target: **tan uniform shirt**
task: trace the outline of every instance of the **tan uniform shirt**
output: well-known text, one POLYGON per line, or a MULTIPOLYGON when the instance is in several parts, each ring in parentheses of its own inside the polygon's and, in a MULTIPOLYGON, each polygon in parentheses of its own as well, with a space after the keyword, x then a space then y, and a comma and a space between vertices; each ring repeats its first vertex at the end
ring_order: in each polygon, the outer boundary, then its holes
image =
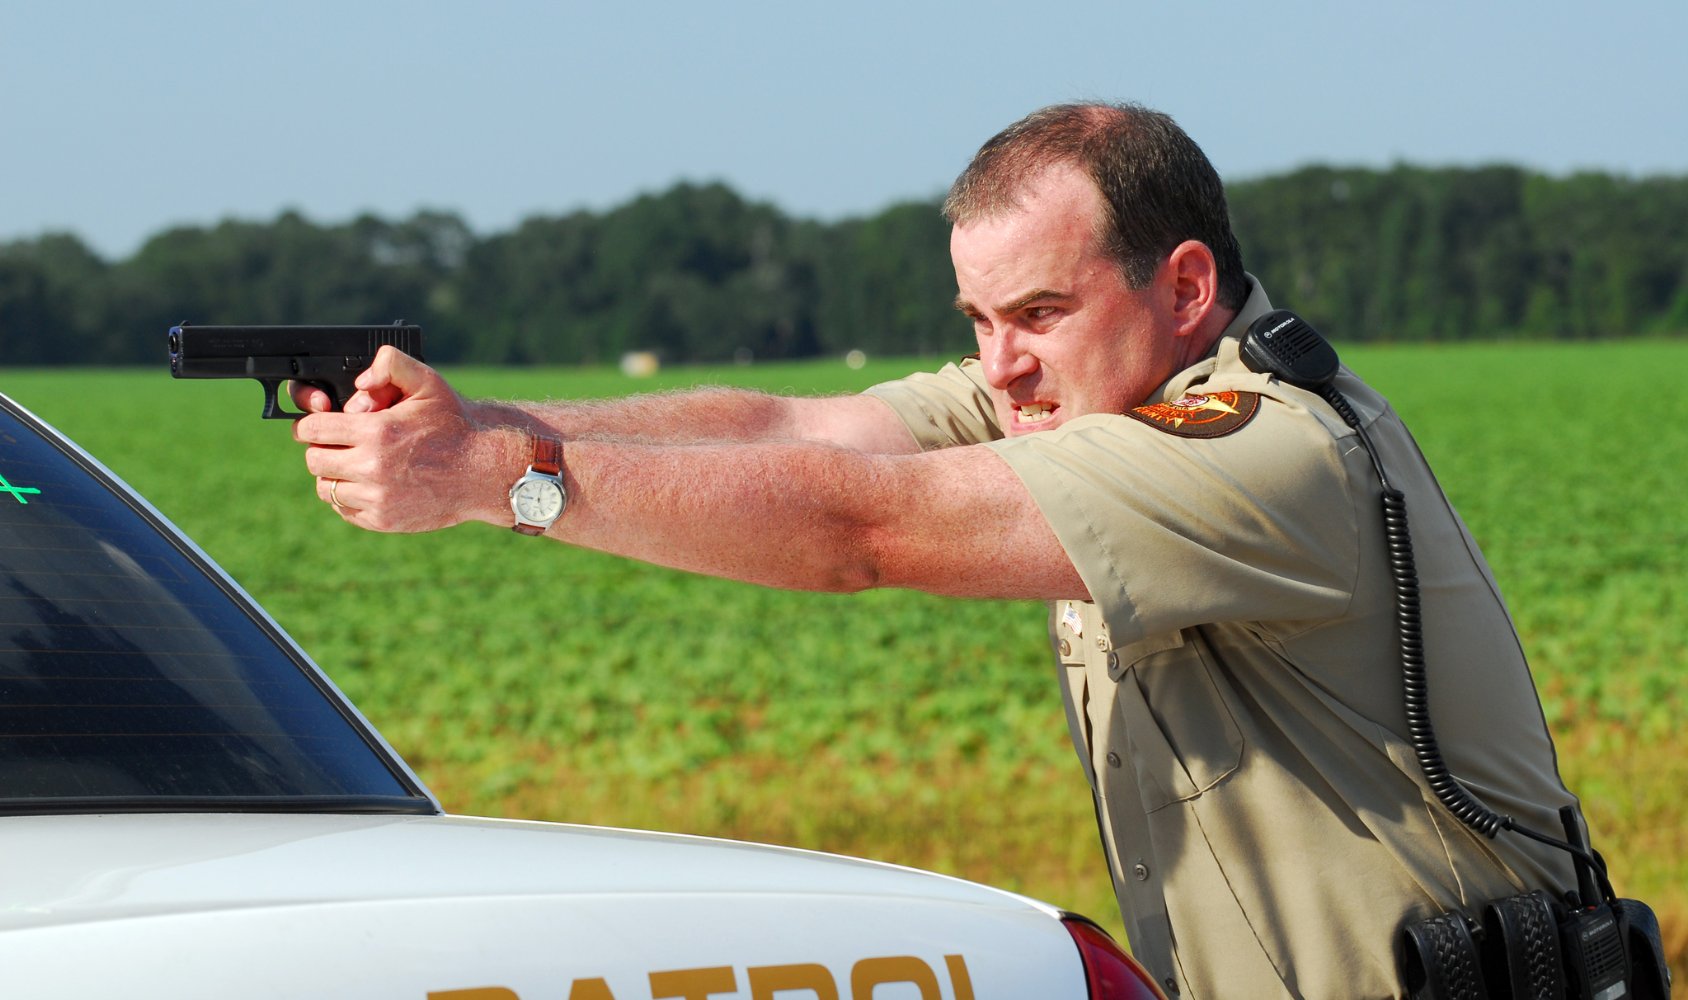
MULTIPOLYGON (((1002 440, 976 361, 876 387, 927 449, 980 443, 997 451, 1024 482, 1089 589, 1092 602, 1060 601, 1051 608, 1051 633, 1073 736, 1091 781, 1112 874, 1134 954, 1172 994, 1207 998, 1399 996, 1399 929, 1408 919, 1536 888, 1574 887, 1567 856, 1505 831, 1492 841, 1466 828, 1433 797, 1407 739, 1393 593, 1384 545, 1379 482, 1356 434, 1319 397, 1247 370, 1237 356, 1241 333, 1270 306, 1259 285, 1209 358, 1171 379, 1155 397, 1162 420, 1091 414, 1050 431, 1002 440), (1217 437, 1192 436, 1216 415, 1233 428, 1217 437)), ((1560 836, 1557 808, 1575 802, 1558 777, 1555 755, 1520 643, 1490 571, 1402 424, 1382 398, 1344 369, 1336 383, 1363 419, 1392 484, 1406 494, 1422 595, 1432 719, 1449 769, 1490 808, 1544 833, 1560 836)))

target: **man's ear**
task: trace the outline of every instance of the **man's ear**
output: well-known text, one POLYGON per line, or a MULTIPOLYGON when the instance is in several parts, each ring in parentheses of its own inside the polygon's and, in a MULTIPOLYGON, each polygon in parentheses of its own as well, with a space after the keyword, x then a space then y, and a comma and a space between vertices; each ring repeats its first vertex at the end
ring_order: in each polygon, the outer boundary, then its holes
POLYGON ((1187 240, 1173 249, 1163 265, 1168 282, 1174 321, 1178 335, 1189 336, 1202 329, 1218 305, 1219 283, 1216 260, 1210 249, 1201 241, 1187 240))

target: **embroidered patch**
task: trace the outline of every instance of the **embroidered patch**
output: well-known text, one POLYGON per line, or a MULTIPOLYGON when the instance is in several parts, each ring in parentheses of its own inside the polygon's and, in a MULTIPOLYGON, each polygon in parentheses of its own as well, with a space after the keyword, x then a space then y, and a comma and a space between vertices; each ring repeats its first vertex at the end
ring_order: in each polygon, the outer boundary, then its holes
POLYGON ((1256 393, 1241 391, 1223 391, 1209 394, 1189 393, 1174 401, 1147 405, 1126 411, 1127 415, 1166 432, 1188 438, 1213 438, 1230 434, 1247 424, 1258 412, 1260 396, 1256 393))

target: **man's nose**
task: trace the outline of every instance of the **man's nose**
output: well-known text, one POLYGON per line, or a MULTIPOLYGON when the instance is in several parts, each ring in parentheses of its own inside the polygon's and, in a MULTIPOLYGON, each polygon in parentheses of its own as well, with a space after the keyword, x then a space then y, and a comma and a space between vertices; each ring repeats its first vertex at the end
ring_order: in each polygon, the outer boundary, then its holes
POLYGON ((981 338, 980 356, 987 382, 993 389, 1004 390, 1017 379, 1036 370, 1038 361, 1027 349, 1021 333, 1009 326, 989 337, 981 338))

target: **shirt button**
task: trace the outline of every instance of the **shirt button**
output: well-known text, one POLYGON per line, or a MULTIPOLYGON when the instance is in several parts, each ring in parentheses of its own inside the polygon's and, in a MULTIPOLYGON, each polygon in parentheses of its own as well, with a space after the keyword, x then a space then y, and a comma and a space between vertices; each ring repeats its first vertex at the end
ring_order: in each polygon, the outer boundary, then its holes
POLYGON ((1062 638, 1059 643, 1059 651, 1062 656, 1067 656, 1071 654, 1071 646, 1069 640, 1062 638))
POLYGON ((1117 768, 1121 766, 1121 757, 1115 752, 1109 751, 1105 757, 1109 766, 1117 768))
POLYGON ((1118 653, 1114 651, 1110 651, 1107 656, 1106 660, 1109 671, 1116 671, 1119 666, 1119 657, 1118 653))
POLYGON ((1133 875, 1139 881, 1146 881, 1150 873, 1148 867, 1140 861, 1133 866, 1133 875))
POLYGON ((1098 636, 1096 640, 1096 645, 1099 650, 1107 650, 1108 646, 1107 639, 1102 636, 1098 636))
POLYGON ((1179 993, 1175 979, 1169 976, 1162 982, 1166 992, 1169 996, 1176 995, 1179 993))

